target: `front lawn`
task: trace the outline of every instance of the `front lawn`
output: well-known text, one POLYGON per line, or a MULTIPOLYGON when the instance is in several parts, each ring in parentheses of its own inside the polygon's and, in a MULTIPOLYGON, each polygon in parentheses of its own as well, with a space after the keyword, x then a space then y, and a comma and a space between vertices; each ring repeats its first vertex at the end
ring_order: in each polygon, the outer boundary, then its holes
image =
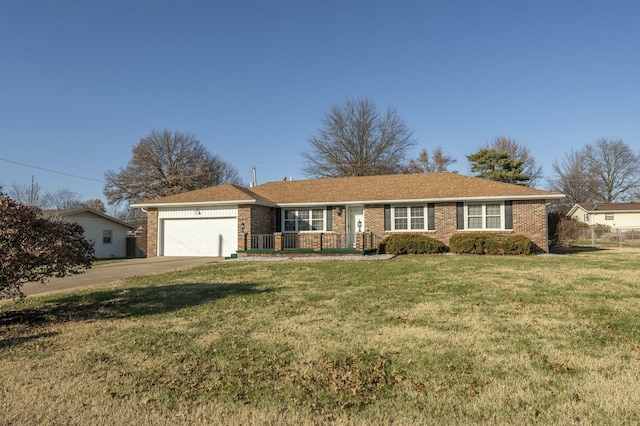
POLYGON ((174 273, 129 279, 119 286, 0 304, 0 424, 353 424, 636 424, 640 422, 640 250, 606 250, 556 256, 507 257, 438 255, 401 257, 380 262, 330 261, 226 262, 174 273))

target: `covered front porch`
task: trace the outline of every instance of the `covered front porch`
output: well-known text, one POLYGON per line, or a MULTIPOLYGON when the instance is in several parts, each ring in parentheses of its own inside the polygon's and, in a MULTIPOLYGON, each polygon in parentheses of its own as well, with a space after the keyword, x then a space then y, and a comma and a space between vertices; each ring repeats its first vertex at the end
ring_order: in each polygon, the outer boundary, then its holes
POLYGON ((359 232, 351 234, 328 232, 306 232, 290 233, 276 232, 269 234, 243 233, 238 248, 238 255, 265 253, 269 254, 313 253, 317 254, 342 253, 367 253, 375 251, 383 237, 369 232, 359 232))

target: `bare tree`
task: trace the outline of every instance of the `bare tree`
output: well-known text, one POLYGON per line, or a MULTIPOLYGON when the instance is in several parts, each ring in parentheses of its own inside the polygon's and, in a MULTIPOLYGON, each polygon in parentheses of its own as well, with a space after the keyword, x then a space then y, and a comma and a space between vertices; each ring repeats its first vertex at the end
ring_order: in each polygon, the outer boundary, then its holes
POLYGON ((104 193, 110 205, 122 202, 139 202, 224 183, 231 183, 242 185, 237 169, 216 155, 211 154, 194 135, 168 130, 161 131, 153 130, 150 134, 142 138, 132 151, 133 155, 127 166, 116 171, 106 171, 104 193))
POLYGON ((595 201, 594 194, 592 191, 593 183, 592 175, 590 174, 585 156, 582 150, 576 151, 572 150, 566 154, 560 162, 556 158, 552 166, 553 176, 549 181, 549 186, 551 190, 565 194, 569 203, 572 204, 595 201))
POLYGON ((98 211, 102 213, 106 213, 106 208, 102 200, 100 199, 92 199, 84 202, 82 204, 91 209, 98 211))
POLYGON ((41 193, 41 188, 36 182, 32 182, 32 184, 28 186, 26 185, 20 185, 16 183, 13 183, 9 195, 12 199, 21 204, 39 207, 43 207, 44 200, 40 193, 41 193))
POLYGON ((305 161, 304 172, 308 177, 331 177, 360 176, 401 173, 408 150, 415 145, 411 132, 395 110, 390 108, 382 116, 370 99, 348 99, 341 105, 334 104, 322 119, 323 126, 318 130, 318 134, 310 138, 311 149, 302 154, 305 161))
POLYGON ((132 208, 128 205, 116 205, 110 209, 111 216, 115 217, 120 220, 129 223, 146 223, 147 214, 140 209, 136 209, 132 208))
POLYGON ((591 144, 586 145, 584 149, 584 156, 590 173, 594 178, 592 190, 596 201, 607 202, 626 201, 630 199, 640 187, 640 157, 633 152, 629 146, 619 139, 610 140, 602 138, 591 144))
POLYGON ((538 180, 542 178, 542 166, 538 165, 534 157, 526 146, 522 145, 516 140, 512 138, 503 136, 499 136, 491 143, 486 143, 485 148, 489 150, 500 151, 508 153, 513 160, 522 162, 523 172, 526 175, 530 177, 527 186, 534 187, 538 180))
POLYGON ((80 200, 77 193, 65 188, 54 192, 47 193, 43 198, 43 202, 42 204, 44 209, 55 210, 60 210, 78 208, 83 207, 83 203, 80 200))
POLYGON ((630 147, 621 140, 610 140, 602 138, 591 144, 587 144, 579 151, 570 151, 559 164, 556 160, 553 165, 554 176, 550 181, 550 189, 566 194, 568 199, 572 203, 591 202, 612 202, 627 201, 633 199, 640 190, 640 157, 633 152, 630 147))
POLYGON ((457 160, 450 156, 444 154, 441 145, 435 148, 430 156, 427 150, 423 148, 420 152, 417 158, 408 160, 410 161, 404 169, 405 173, 420 173, 443 172, 448 171, 448 167, 457 161, 457 160))

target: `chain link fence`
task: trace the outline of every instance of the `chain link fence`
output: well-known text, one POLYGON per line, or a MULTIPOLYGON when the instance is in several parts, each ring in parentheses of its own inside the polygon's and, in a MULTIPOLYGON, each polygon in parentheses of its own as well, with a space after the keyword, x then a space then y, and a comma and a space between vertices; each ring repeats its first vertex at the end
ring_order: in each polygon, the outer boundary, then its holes
POLYGON ((610 245, 629 246, 633 246, 640 247, 640 227, 634 228, 623 228, 611 229, 607 228, 577 229, 576 232, 576 243, 579 245, 604 246, 610 245))

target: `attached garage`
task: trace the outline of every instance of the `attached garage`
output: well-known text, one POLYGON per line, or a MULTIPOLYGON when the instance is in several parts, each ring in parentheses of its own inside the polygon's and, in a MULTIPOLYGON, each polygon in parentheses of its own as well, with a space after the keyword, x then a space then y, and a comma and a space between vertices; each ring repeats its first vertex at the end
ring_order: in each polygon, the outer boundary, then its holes
POLYGON ((165 256, 220 256, 229 257, 238 251, 240 241, 252 232, 256 234, 272 234, 272 210, 277 206, 268 200, 256 197, 249 189, 229 184, 224 184, 169 196, 139 204, 132 204, 133 208, 140 208, 147 213, 147 253, 148 257, 165 256), (261 212, 256 220, 252 220, 252 209, 261 212))
POLYGON ((159 225, 158 252, 160 256, 229 256, 237 251, 238 247, 237 235, 238 231, 237 208, 227 208, 191 209, 168 209, 159 211, 159 225))

